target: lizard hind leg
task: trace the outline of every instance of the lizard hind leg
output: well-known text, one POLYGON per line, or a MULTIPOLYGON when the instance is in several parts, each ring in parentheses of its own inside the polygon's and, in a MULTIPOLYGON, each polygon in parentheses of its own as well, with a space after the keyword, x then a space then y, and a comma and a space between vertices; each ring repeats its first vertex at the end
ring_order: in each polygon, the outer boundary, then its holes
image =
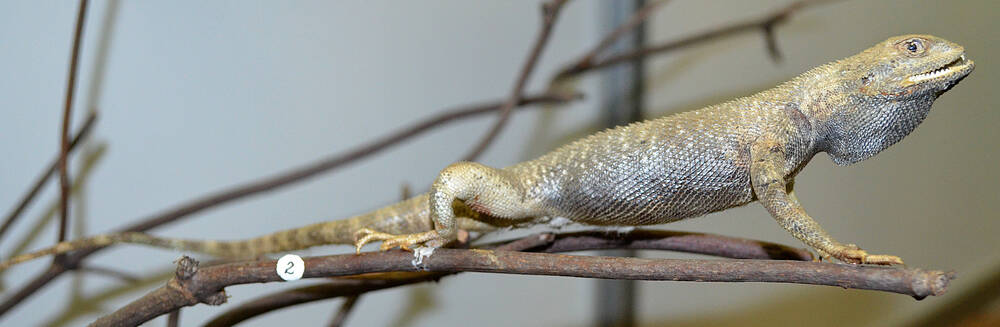
POLYGON ((516 219, 531 217, 539 214, 532 203, 528 202, 521 180, 515 175, 506 171, 471 162, 459 162, 446 167, 438 176, 431 188, 428 196, 430 217, 435 226, 434 230, 419 233, 398 235, 380 232, 367 228, 359 230, 355 235, 357 252, 365 244, 371 241, 383 241, 381 249, 385 250, 397 247, 409 249, 417 245, 440 247, 456 240, 458 228, 453 203, 457 200, 463 201, 469 208, 482 214, 497 218, 516 219))

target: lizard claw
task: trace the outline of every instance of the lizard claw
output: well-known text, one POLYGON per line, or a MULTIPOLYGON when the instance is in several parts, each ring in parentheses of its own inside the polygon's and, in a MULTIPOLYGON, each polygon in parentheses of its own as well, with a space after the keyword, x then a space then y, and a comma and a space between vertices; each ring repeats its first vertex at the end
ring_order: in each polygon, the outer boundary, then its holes
POLYGON ((363 228, 357 231, 356 231, 354 235, 355 241, 354 245, 356 249, 356 254, 360 254, 362 247, 366 244, 374 240, 383 240, 389 238, 395 235, 378 232, 368 228, 363 228))
POLYGON ((356 253, 360 253, 362 246, 372 241, 382 241, 380 248, 382 252, 397 247, 409 251, 415 245, 421 244, 430 240, 437 238, 438 235, 436 231, 431 231, 420 233, 401 235, 397 235, 375 231, 368 228, 362 228, 355 233, 355 240, 356 253))
POLYGON ((838 259, 844 262, 854 264, 866 264, 889 265, 897 264, 902 266, 903 262, 900 257, 889 255, 876 255, 870 254, 853 244, 847 244, 835 248, 831 251, 820 251, 821 253, 838 259))

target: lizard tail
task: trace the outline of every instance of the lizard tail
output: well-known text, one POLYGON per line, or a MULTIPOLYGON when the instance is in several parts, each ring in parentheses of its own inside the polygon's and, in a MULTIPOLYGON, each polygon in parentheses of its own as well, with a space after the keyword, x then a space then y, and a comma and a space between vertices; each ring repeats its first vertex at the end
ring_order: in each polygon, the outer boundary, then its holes
POLYGON ((347 219, 314 224, 299 228, 286 230, 250 239, 231 241, 197 240, 166 238, 135 232, 99 235, 83 239, 61 242, 51 247, 34 252, 18 255, 0 263, 0 272, 14 265, 47 256, 61 254, 83 249, 123 243, 147 245, 162 248, 203 253, 218 257, 241 259, 251 259, 265 254, 302 249, 314 246, 333 244, 354 244, 356 232, 364 227, 381 232, 396 234, 406 234, 427 231, 434 227, 428 216, 426 193, 372 212, 347 219))

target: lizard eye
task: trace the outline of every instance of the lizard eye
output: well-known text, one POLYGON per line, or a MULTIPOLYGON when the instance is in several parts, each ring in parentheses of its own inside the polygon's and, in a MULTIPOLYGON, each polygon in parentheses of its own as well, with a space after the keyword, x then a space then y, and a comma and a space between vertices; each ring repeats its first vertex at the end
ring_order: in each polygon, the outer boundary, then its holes
POLYGON ((897 47, 899 49, 907 55, 914 57, 923 55, 925 51, 925 47, 924 42, 920 39, 915 38, 904 41, 898 44, 897 47))

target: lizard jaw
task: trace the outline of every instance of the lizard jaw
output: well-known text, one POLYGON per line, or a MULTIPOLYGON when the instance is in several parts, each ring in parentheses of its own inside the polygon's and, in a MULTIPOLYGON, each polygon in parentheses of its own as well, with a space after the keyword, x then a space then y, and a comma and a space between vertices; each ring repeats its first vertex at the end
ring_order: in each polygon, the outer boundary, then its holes
POLYGON ((953 79, 953 77, 960 77, 968 74, 974 66, 974 62, 967 59, 964 53, 956 59, 948 63, 941 67, 931 71, 911 76, 904 81, 904 86, 909 86, 930 81, 953 79))

